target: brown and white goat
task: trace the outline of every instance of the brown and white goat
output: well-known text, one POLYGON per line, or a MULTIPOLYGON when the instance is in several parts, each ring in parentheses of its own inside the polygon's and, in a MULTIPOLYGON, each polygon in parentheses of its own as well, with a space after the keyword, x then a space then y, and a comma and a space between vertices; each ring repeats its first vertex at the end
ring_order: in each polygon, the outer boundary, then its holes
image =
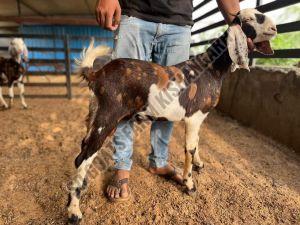
POLYGON ((24 94, 24 90, 23 75, 25 71, 24 67, 19 63, 14 60, 16 59, 11 58, 7 59, 2 57, 0 57, 0 100, 4 107, 4 108, 8 108, 12 106, 14 96, 13 87, 16 82, 20 91, 20 95, 22 106, 27 109, 27 105, 25 101, 24 94), (9 94, 10 100, 9 105, 6 103, 3 97, 2 92, 2 86, 7 85, 9 89, 9 94))
POLYGON ((186 140, 185 161, 183 177, 187 192, 192 194, 196 189, 192 177, 193 168, 200 169, 203 165, 198 154, 199 127, 210 111, 217 105, 220 95, 222 82, 229 70, 233 71, 238 67, 248 69, 248 56, 247 37, 252 39, 258 51, 267 54, 273 54, 269 40, 277 34, 276 26, 271 19, 258 11, 253 9, 240 10, 234 22, 224 34, 211 45, 205 53, 196 56, 189 60, 174 66, 162 66, 149 62, 132 59, 114 59, 97 72, 92 69, 95 58, 108 53, 109 49, 99 46, 94 49, 92 44, 87 49, 81 62, 81 72, 89 82, 89 86, 93 94, 91 100, 87 126, 87 134, 82 142, 81 151, 74 162, 78 173, 71 189, 68 209, 69 223, 78 224, 82 217, 79 205, 81 191, 86 183, 86 175, 90 166, 106 138, 113 133, 120 121, 124 118, 128 118, 137 115, 142 118, 153 118, 174 121, 185 121, 186 127, 186 140))

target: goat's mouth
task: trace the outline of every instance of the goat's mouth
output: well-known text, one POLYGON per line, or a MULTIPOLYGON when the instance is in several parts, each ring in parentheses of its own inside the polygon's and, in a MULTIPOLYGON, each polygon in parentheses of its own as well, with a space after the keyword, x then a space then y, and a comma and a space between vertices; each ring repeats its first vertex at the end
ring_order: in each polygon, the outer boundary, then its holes
POLYGON ((264 32, 263 35, 271 37, 273 37, 278 33, 276 32, 264 32))
POLYGON ((273 55, 274 53, 274 52, 271 46, 270 41, 264 41, 260 42, 254 43, 255 47, 255 50, 265 55, 273 55))

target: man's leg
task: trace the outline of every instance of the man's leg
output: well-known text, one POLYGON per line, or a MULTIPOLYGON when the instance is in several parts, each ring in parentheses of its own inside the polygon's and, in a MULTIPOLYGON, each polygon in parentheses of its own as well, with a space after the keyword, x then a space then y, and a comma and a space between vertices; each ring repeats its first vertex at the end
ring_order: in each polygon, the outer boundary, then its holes
MULTIPOLYGON (((113 58, 132 58, 150 61, 151 55, 152 42, 155 34, 157 24, 148 22, 132 17, 122 16, 120 26, 116 37, 113 58)), ((113 158, 115 162, 115 170, 116 168, 115 180, 117 181, 129 178, 129 172, 131 169, 132 162, 131 158, 133 150, 133 122, 123 121, 117 127, 113 140, 115 151, 113 158)), ((107 189, 107 193, 110 198, 126 198, 128 195, 128 184, 124 182, 121 186, 121 194, 119 191, 114 185, 109 185, 107 189)))
MULTIPOLYGON (((180 63, 189 59, 190 40, 191 34, 191 28, 188 26, 178 26, 174 25, 160 24, 158 28, 156 40, 154 47, 154 51, 152 57, 153 61, 159 64, 168 66, 173 65, 180 63)), ((161 174, 167 174, 171 173, 174 169, 172 166, 168 165, 168 146, 169 142, 172 132, 173 126, 173 122, 163 121, 157 121, 152 123, 151 130, 151 152, 149 156, 151 172, 161 174)), ((183 178, 178 176, 173 178, 178 181, 179 181, 183 178)))

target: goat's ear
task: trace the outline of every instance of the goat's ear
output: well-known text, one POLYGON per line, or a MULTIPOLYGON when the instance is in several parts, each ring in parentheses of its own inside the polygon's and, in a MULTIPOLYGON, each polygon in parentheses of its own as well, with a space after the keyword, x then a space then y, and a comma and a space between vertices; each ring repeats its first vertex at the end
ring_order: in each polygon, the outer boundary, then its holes
POLYGON ((249 68, 248 63, 249 65, 248 53, 247 38, 246 36, 239 25, 233 25, 229 27, 228 32, 227 45, 229 53, 229 55, 232 61, 232 66, 231 71, 233 72, 238 68, 243 68, 248 70, 249 72, 249 68))

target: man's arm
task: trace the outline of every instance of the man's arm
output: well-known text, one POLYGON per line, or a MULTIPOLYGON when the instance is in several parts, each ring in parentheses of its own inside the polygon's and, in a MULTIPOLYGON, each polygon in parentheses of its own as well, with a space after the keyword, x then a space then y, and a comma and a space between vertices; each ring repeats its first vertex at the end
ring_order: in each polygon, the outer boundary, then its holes
POLYGON ((239 0, 217 0, 218 5, 220 10, 222 13, 227 24, 229 24, 233 21, 236 14, 240 11, 240 7, 239 0))
POLYGON ((108 29, 113 31, 117 29, 120 21, 121 15, 121 8, 118 0, 98 0, 96 6, 96 15, 97 21, 101 27, 108 29))

